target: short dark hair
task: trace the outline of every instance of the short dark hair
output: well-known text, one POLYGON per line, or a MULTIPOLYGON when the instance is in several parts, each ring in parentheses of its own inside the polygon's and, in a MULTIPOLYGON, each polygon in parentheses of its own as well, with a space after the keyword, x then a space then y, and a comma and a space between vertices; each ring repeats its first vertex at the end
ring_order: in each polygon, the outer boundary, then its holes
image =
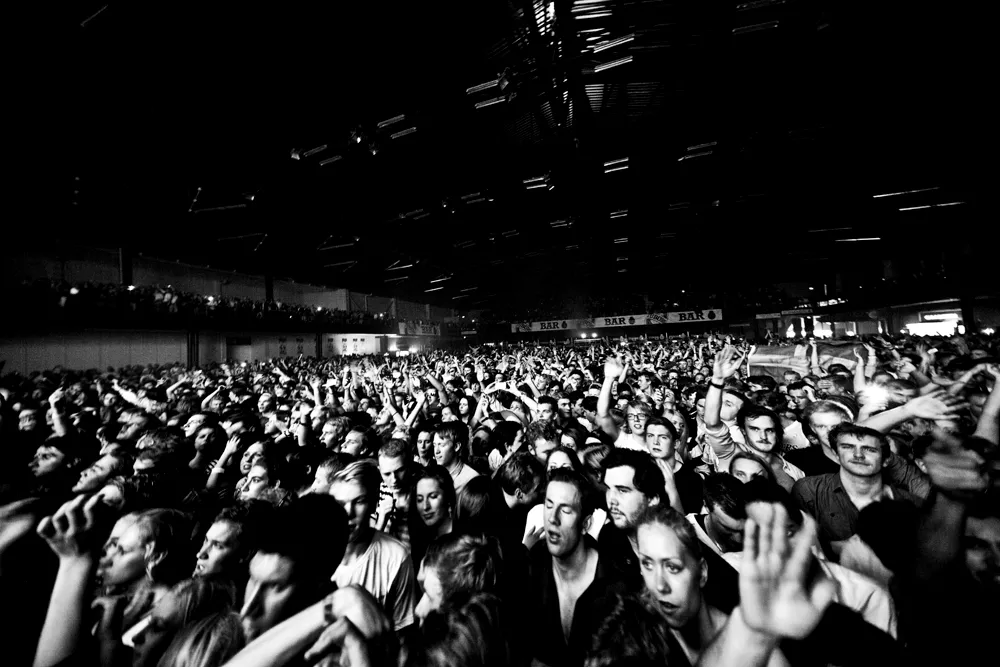
POLYGON ((647 433, 650 426, 658 426, 665 427, 676 443, 679 437, 675 426, 668 420, 659 416, 655 416, 649 418, 646 424, 647 433))
POLYGON ((623 448, 614 448, 602 463, 602 482, 608 470, 621 467, 629 467, 633 469, 633 483, 637 490, 651 500, 655 498, 662 502, 666 500, 665 482, 663 474, 649 453, 623 448))
POLYGON ((502 490, 509 495, 515 495, 516 491, 521 491, 525 496, 529 494, 545 481, 545 470, 543 464, 533 455, 525 451, 519 451, 512 456, 497 469, 496 476, 502 490))
POLYGON ((294 562, 295 574, 306 581, 325 585, 332 577, 344 555, 349 535, 347 517, 342 507, 331 495, 307 494, 292 504, 275 509, 261 532, 258 552, 280 555, 294 562))
POLYGON ((560 468, 552 471, 548 479, 546 487, 554 483, 564 483, 572 485, 576 488, 581 498, 581 512, 584 517, 591 516, 595 510, 597 505, 596 491, 584 475, 572 469, 566 468, 560 468))
POLYGON ((706 506, 710 512, 714 507, 718 507, 722 512, 737 520, 746 519, 746 492, 743 484, 733 476, 726 473, 714 473, 706 476, 703 485, 703 495, 706 506))
POLYGON ((382 445, 379 449, 378 456, 388 458, 401 458, 409 459, 410 446, 408 441, 398 438, 394 438, 382 445))
POLYGON ((542 404, 546 404, 551 405, 553 411, 558 411, 558 403, 557 399, 551 396, 543 395, 537 399, 537 404, 540 408, 542 404))
POLYGON ((215 516, 213 523, 223 522, 232 525, 236 530, 236 534, 239 544, 239 551, 245 555, 252 555, 257 549, 261 529, 269 521, 274 509, 273 504, 260 500, 253 499, 241 501, 234 505, 224 509, 215 516))
POLYGON ((829 441, 832 449, 836 450, 840 438, 846 436, 852 436, 858 438, 873 438, 878 442, 882 451, 884 458, 890 451, 889 441, 885 434, 871 428, 849 422, 843 422, 831 430, 829 437, 829 441))
POLYGON ((755 375, 749 377, 746 381, 750 384, 754 384, 759 385, 769 391, 774 391, 777 387, 777 383, 775 379, 767 375, 755 375))
POLYGON ((550 422, 534 421, 527 425, 524 438, 527 445, 532 446, 539 440, 542 440, 558 444, 559 440, 558 432, 555 425, 550 422))
POLYGON ((768 417, 773 421, 777 437, 776 441, 778 450, 782 445, 784 433, 783 427, 780 417, 773 411, 765 407, 747 403, 741 408, 737 414, 737 423, 740 429, 745 429, 747 420, 754 420, 763 417, 768 417))

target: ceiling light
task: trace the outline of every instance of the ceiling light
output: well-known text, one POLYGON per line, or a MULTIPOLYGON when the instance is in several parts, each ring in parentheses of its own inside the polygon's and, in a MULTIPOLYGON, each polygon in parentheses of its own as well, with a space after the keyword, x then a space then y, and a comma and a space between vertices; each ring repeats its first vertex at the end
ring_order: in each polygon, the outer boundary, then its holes
POLYGON ((390 136, 391 139, 395 139, 417 132, 417 127, 412 127, 407 129, 394 133, 390 136))
POLYGON ((479 109, 498 104, 505 101, 506 97, 504 96, 497 97, 482 101, 475 104, 475 108, 479 109))
POLYGON ((617 159, 604 162, 604 165, 606 168, 628 162, 629 158, 625 157, 623 158, 617 159))
POLYGON ((342 155, 336 155, 329 158, 322 160, 318 163, 321 167, 338 161, 342 159, 342 155))
POLYGON ((467 94, 474 94, 488 89, 495 86, 499 84, 499 78, 493 80, 467 88, 467 94))
POLYGON ((437 291, 444 289, 443 285, 438 287, 430 288, 425 290, 425 293, 437 291))
POLYGON ((596 53, 622 45, 634 41, 634 34, 630 34, 623 37, 611 40, 598 45, 593 48, 593 52, 596 53))
POLYGON ((595 66, 593 70, 594 73, 598 73, 621 65, 631 63, 633 59, 632 55, 628 55, 628 56, 612 61, 595 66))
POLYGON ((880 237, 863 237, 861 238, 835 239, 836 242, 850 242, 871 241, 876 241, 880 240, 880 237))
POLYGON ((309 157, 322 151, 327 149, 328 145, 322 145, 304 152, 300 155, 303 157, 309 157))
POLYGON ((873 198, 881 198, 888 197, 911 194, 919 193, 924 192, 935 191, 941 189, 936 186, 934 187, 913 190, 873 195, 873 198))
POLYGON ((966 203, 958 200, 958 202, 953 202, 938 204, 927 205, 910 207, 899 208, 899 211, 908 211, 926 209, 930 208, 945 207, 959 205, 966 203))
POLYGON ((399 122, 405 119, 405 115, 402 114, 380 122, 377 124, 378 129, 382 129, 388 126, 399 122))

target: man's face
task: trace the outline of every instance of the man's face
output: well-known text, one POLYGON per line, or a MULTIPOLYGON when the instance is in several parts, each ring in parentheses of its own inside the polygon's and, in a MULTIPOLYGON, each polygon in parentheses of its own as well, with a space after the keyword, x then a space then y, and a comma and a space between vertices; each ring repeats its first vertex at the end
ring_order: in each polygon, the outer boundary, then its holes
POLYGON ((696 412, 699 419, 704 420, 705 410, 705 398, 702 397, 697 400, 696 405, 696 412))
POLYGON ((259 398, 257 403, 259 412, 264 413, 274 409, 274 399, 270 393, 263 393, 259 398))
POLYGON ((356 456, 360 452, 364 445, 364 438, 363 434, 357 431, 350 431, 341 447, 341 451, 356 456))
POLYGON ((216 521, 207 531, 203 544, 197 555, 197 560, 193 575, 197 577, 235 575, 237 570, 240 566, 238 537, 240 528, 228 521, 216 521))
POLYGON ((916 397, 917 392, 916 389, 891 387, 889 390, 889 399, 891 404, 900 405, 904 404, 916 397))
POLYGON ((348 516, 350 533, 349 542, 354 543, 360 540, 364 536, 374 509, 366 490, 359 484, 355 482, 349 482, 335 481, 330 488, 330 493, 344 509, 348 516))
POLYGON ((101 559, 98 569, 98 574, 104 586, 121 586, 133 583, 145 576, 146 563, 145 559, 146 545, 142 533, 137 526, 133 524, 124 530, 115 546, 106 552, 105 557, 101 559))
POLYGON ((87 493, 99 490, 111 475, 111 471, 119 460, 113 456, 104 455, 87 468, 81 472, 80 478, 72 490, 75 493, 87 493))
POLYGON ((250 562, 249 572, 250 576, 247 584, 243 608, 241 612, 243 627, 249 642, 301 610, 304 606, 307 595, 304 584, 296 580, 294 573, 294 564, 289 558, 275 554, 258 552, 250 562))
POLYGON ((725 554, 742 550, 745 520, 738 520, 728 515, 718 506, 713 506, 709 514, 707 525, 710 535, 719 545, 725 554))
POLYGON ((795 372, 785 372, 783 375, 783 380, 784 384, 788 385, 801 380, 799 373, 795 372))
POLYGON ((563 482, 552 482, 547 485, 544 506, 544 521, 547 550, 555 558, 564 558, 574 553, 582 538, 584 530, 584 518, 582 508, 582 499, 575 485, 563 482))
POLYGON ((649 390, 651 383, 647 375, 640 375, 638 378, 638 385, 640 389, 645 393, 649 390))
POLYGON ((766 455, 771 453, 778 444, 778 431, 773 419, 769 416, 761 416, 751 419, 747 419, 744 424, 744 430, 746 437, 747 444, 758 452, 766 455))
POLYGON ((672 462, 674 457, 675 447, 674 439, 666 426, 656 424, 647 427, 645 436, 646 444, 649 449, 652 456, 656 459, 662 459, 672 462))
POLYGON ((38 411, 34 409, 23 409, 19 414, 18 429, 22 432, 34 432, 38 426, 38 411))
POLYGON ((336 446, 337 432, 337 427, 331 423, 325 423, 323 426, 320 437, 321 444, 327 449, 331 449, 336 446))
POLYGON ((314 480, 307 493, 315 493, 323 495, 329 494, 330 490, 332 473, 330 468, 326 466, 321 465, 317 467, 314 477, 314 480))
POLYGON ((648 421, 648 413, 630 406, 625 409, 626 423, 630 428, 632 434, 639 436, 644 435, 647 421, 648 421))
POLYGON ((727 422, 735 421, 737 414, 743 405, 743 401, 739 398, 728 393, 724 393, 722 399, 722 403, 720 411, 720 419, 727 422))
POLYGON ((378 456, 378 465, 383 482, 388 489, 393 492, 398 492, 404 485, 407 472, 407 466, 404 457, 390 457, 378 456))
POLYGON ((271 485, 269 472, 267 468, 261 465, 254 465, 248 474, 248 483, 242 488, 241 497, 242 500, 247 500, 260 498, 261 494, 271 485))
POLYGON ((428 388, 425 393, 426 398, 426 402, 428 406, 432 406, 436 404, 438 399, 438 394, 437 390, 432 388, 428 388))
POLYGON ((605 473, 603 481, 607 488, 606 497, 608 512, 616 527, 622 530, 630 530, 635 526, 639 516, 650 504, 650 500, 634 486, 634 469, 628 466, 608 469, 605 473))
POLYGON ((881 474, 883 461, 883 457, 881 445, 877 439, 870 437, 860 437, 852 435, 843 435, 838 438, 836 451, 839 462, 842 468, 851 474, 862 477, 873 477, 881 474))
POLYGON ((558 408, 560 415, 564 418, 568 418, 571 416, 572 408, 571 401, 567 398, 559 398, 558 401, 558 408))
POLYGON ((445 467, 453 465, 458 457, 458 451, 451 437, 435 433, 433 437, 434 449, 434 457, 437 463, 445 467))
POLYGON ((541 463, 545 464, 551 451, 558 446, 556 442, 544 439, 545 438, 539 438, 531 445, 530 450, 541 463))
POLYGON ((670 628, 679 629, 685 627, 701 608, 701 588, 707 580, 705 564, 695 559, 673 530, 659 523, 648 523, 637 530, 637 551, 640 562, 640 568, 647 591, 658 603, 670 628))
POLYGON ((67 463, 66 456, 63 452, 54 447, 42 445, 38 447, 29 467, 34 477, 41 478, 56 472, 63 468, 67 463))
POLYGON ((800 388, 788 390, 788 400, 790 409, 799 414, 812 402, 805 389, 800 388))
POLYGON ((1000 589, 1000 517, 981 518, 977 517, 967 517, 964 541, 966 566, 974 579, 991 591, 995 592, 1000 589))
POLYGON ((848 419, 843 415, 838 412, 817 412, 810 416, 810 427, 824 447, 830 449, 829 435, 832 429, 848 419))
POLYGON ((555 413, 551 404, 547 402, 538 404, 538 420, 544 422, 549 422, 553 420, 555 413))
POLYGON ((241 474, 245 475, 249 474, 252 468, 260 459, 264 458, 264 445, 261 443, 254 443, 246 450, 241 458, 240 467, 241 474))

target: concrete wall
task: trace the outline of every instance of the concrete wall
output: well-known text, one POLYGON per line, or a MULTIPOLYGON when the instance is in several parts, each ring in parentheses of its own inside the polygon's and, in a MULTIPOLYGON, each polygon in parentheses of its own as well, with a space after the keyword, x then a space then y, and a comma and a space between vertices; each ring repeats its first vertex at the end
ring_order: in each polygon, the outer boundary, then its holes
POLYGON ((139 285, 170 285, 179 290, 206 295, 217 295, 230 298, 246 298, 261 301, 265 300, 265 285, 263 277, 203 268, 141 256, 136 256, 133 261, 133 283, 139 285))
POLYGON ((183 332, 161 331, 143 331, 139 332, 95 330, 75 333, 58 333, 45 336, 15 337, 0 337, 0 358, 6 361, 5 372, 14 371, 25 373, 50 369, 56 366, 77 370, 117 368, 128 365, 162 364, 179 362, 187 364, 187 335, 183 332))
POLYGON ((117 249, 99 249, 80 247, 67 247, 47 252, 36 252, 29 250, 23 253, 6 255, 0 267, 4 284, 16 284, 24 280, 34 280, 44 278, 57 281, 62 280, 79 283, 86 282, 115 283, 119 281, 120 270, 117 249))
POLYGON ((274 285, 274 300, 280 302, 297 304, 328 309, 338 309, 344 311, 348 311, 348 291, 344 289, 334 289, 289 281, 283 281, 275 280, 274 285))
POLYGON ((285 357, 295 357, 301 354, 308 356, 316 356, 316 335, 311 333, 202 332, 199 335, 199 364, 223 362, 230 358, 236 361, 253 361, 285 357))

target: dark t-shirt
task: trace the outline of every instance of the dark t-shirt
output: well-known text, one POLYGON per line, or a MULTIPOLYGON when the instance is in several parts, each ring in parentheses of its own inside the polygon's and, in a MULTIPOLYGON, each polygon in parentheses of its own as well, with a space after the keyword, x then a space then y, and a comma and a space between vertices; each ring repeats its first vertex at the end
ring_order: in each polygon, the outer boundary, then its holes
POLYGON ((823 452, 820 446, 817 445, 791 451, 783 455, 786 460, 800 469, 808 476, 812 476, 838 472, 840 467, 838 463, 829 459, 823 452))

